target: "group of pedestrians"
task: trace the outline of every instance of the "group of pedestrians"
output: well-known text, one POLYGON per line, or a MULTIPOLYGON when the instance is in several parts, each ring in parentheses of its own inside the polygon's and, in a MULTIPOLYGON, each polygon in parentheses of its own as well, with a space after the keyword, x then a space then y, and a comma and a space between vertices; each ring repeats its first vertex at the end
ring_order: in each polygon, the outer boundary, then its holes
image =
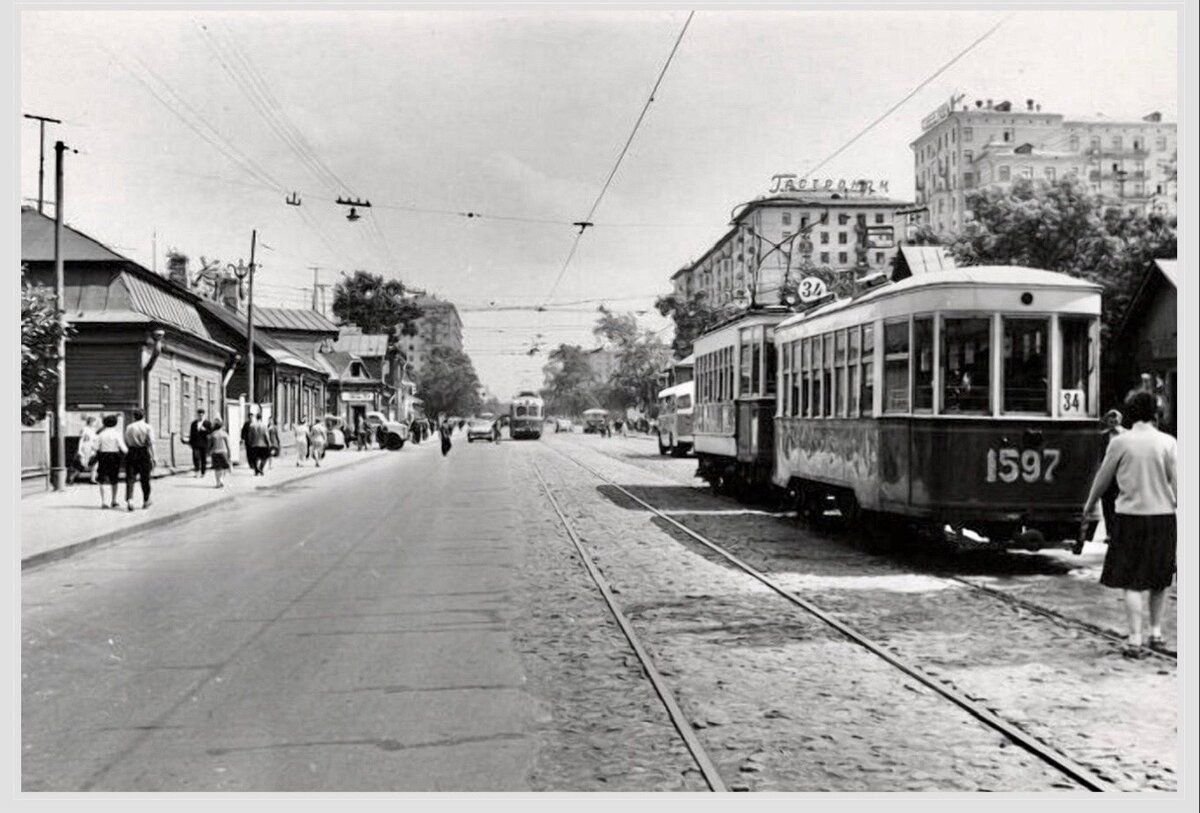
POLYGON ((1167 591, 1176 574, 1177 440, 1158 428, 1163 400, 1145 385, 1127 396, 1124 415, 1116 409, 1105 414, 1106 451, 1083 508, 1085 526, 1099 502, 1102 509, 1108 544, 1100 580, 1104 586, 1122 590, 1129 632, 1122 654, 1131 660, 1144 657, 1148 649, 1169 653, 1163 634, 1162 623, 1167 591), (1144 622, 1147 609, 1149 616, 1148 632, 1144 622))
POLYGON ((100 487, 101 509, 119 508, 118 491, 122 468, 126 478, 125 501, 127 510, 133 511, 135 484, 140 485, 143 509, 151 506, 151 478, 155 463, 153 430, 145 420, 143 411, 134 409, 131 413, 131 422, 122 428, 116 414, 105 415, 98 423, 94 416, 86 417, 69 478, 74 481, 87 472, 100 487))

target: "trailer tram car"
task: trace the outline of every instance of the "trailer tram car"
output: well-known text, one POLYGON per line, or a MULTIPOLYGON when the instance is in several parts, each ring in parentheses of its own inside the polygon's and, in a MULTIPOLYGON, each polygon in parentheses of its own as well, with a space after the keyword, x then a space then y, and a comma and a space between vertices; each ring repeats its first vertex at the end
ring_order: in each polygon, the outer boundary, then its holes
POLYGON ((658 450, 661 455, 685 456, 692 448, 694 441, 693 431, 694 419, 694 381, 688 381, 661 390, 658 395, 658 404, 659 408, 657 434, 658 450))
MULTIPOLYGON (((977 266, 912 277, 781 320, 773 329, 778 368, 762 392, 778 381, 769 478, 765 478, 761 447, 752 467, 745 467, 741 452, 754 438, 754 424, 736 424, 736 459, 709 460, 698 474, 721 487, 753 495, 767 490, 784 495, 800 513, 814 517, 833 501, 847 519, 892 527, 898 524, 943 538, 948 528, 956 541, 997 547, 1037 549, 1075 541, 1082 506, 1101 453, 1098 431, 1100 286, 1057 273, 1011 266, 977 266)), ((708 334, 697 342, 698 370, 702 343, 710 347, 708 334)))
POLYGON ((542 398, 532 391, 521 391, 513 398, 510 409, 509 433, 511 438, 515 439, 540 438, 544 420, 544 403, 542 398))

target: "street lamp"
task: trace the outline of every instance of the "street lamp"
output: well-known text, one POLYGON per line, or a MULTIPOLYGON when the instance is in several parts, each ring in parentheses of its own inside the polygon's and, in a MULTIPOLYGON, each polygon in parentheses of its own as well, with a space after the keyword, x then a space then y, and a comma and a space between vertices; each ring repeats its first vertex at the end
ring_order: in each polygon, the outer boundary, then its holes
POLYGON ((237 266, 231 263, 227 264, 227 269, 238 279, 240 283, 248 277, 247 335, 248 357, 248 391, 251 409, 256 402, 253 306, 254 272, 255 267, 254 258, 256 239, 256 231, 252 231, 251 260, 249 265, 244 265, 240 258, 237 266))

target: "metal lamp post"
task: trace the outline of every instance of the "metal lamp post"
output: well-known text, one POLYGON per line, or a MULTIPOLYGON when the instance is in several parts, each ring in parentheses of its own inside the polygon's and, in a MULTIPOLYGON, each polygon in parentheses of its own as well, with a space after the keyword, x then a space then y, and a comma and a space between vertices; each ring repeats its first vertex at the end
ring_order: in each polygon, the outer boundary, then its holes
POLYGON ((250 261, 249 266, 244 265, 240 259, 236 266, 231 263, 227 264, 227 268, 240 282, 249 277, 247 315, 248 374, 248 393, 252 412, 256 401, 255 361, 254 345, 253 300, 256 241, 256 229, 252 233, 250 261))

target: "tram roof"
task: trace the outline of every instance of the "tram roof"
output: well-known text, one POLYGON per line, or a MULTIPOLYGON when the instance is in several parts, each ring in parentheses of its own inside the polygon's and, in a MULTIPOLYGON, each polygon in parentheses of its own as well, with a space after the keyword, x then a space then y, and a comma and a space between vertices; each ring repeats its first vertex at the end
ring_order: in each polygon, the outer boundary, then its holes
POLYGON ((851 306, 907 292, 942 286, 980 285, 1001 287, 1003 286, 1089 290, 1099 292, 1104 289, 1098 284, 1061 273, 1028 267, 1009 265, 981 265, 947 269, 934 273, 912 276, 898 282, 881 286, 858 297, 841 299, 815 309, 790 316, 779 324, 776 329, 803 322, 815 317, 837 312, 851 306))

